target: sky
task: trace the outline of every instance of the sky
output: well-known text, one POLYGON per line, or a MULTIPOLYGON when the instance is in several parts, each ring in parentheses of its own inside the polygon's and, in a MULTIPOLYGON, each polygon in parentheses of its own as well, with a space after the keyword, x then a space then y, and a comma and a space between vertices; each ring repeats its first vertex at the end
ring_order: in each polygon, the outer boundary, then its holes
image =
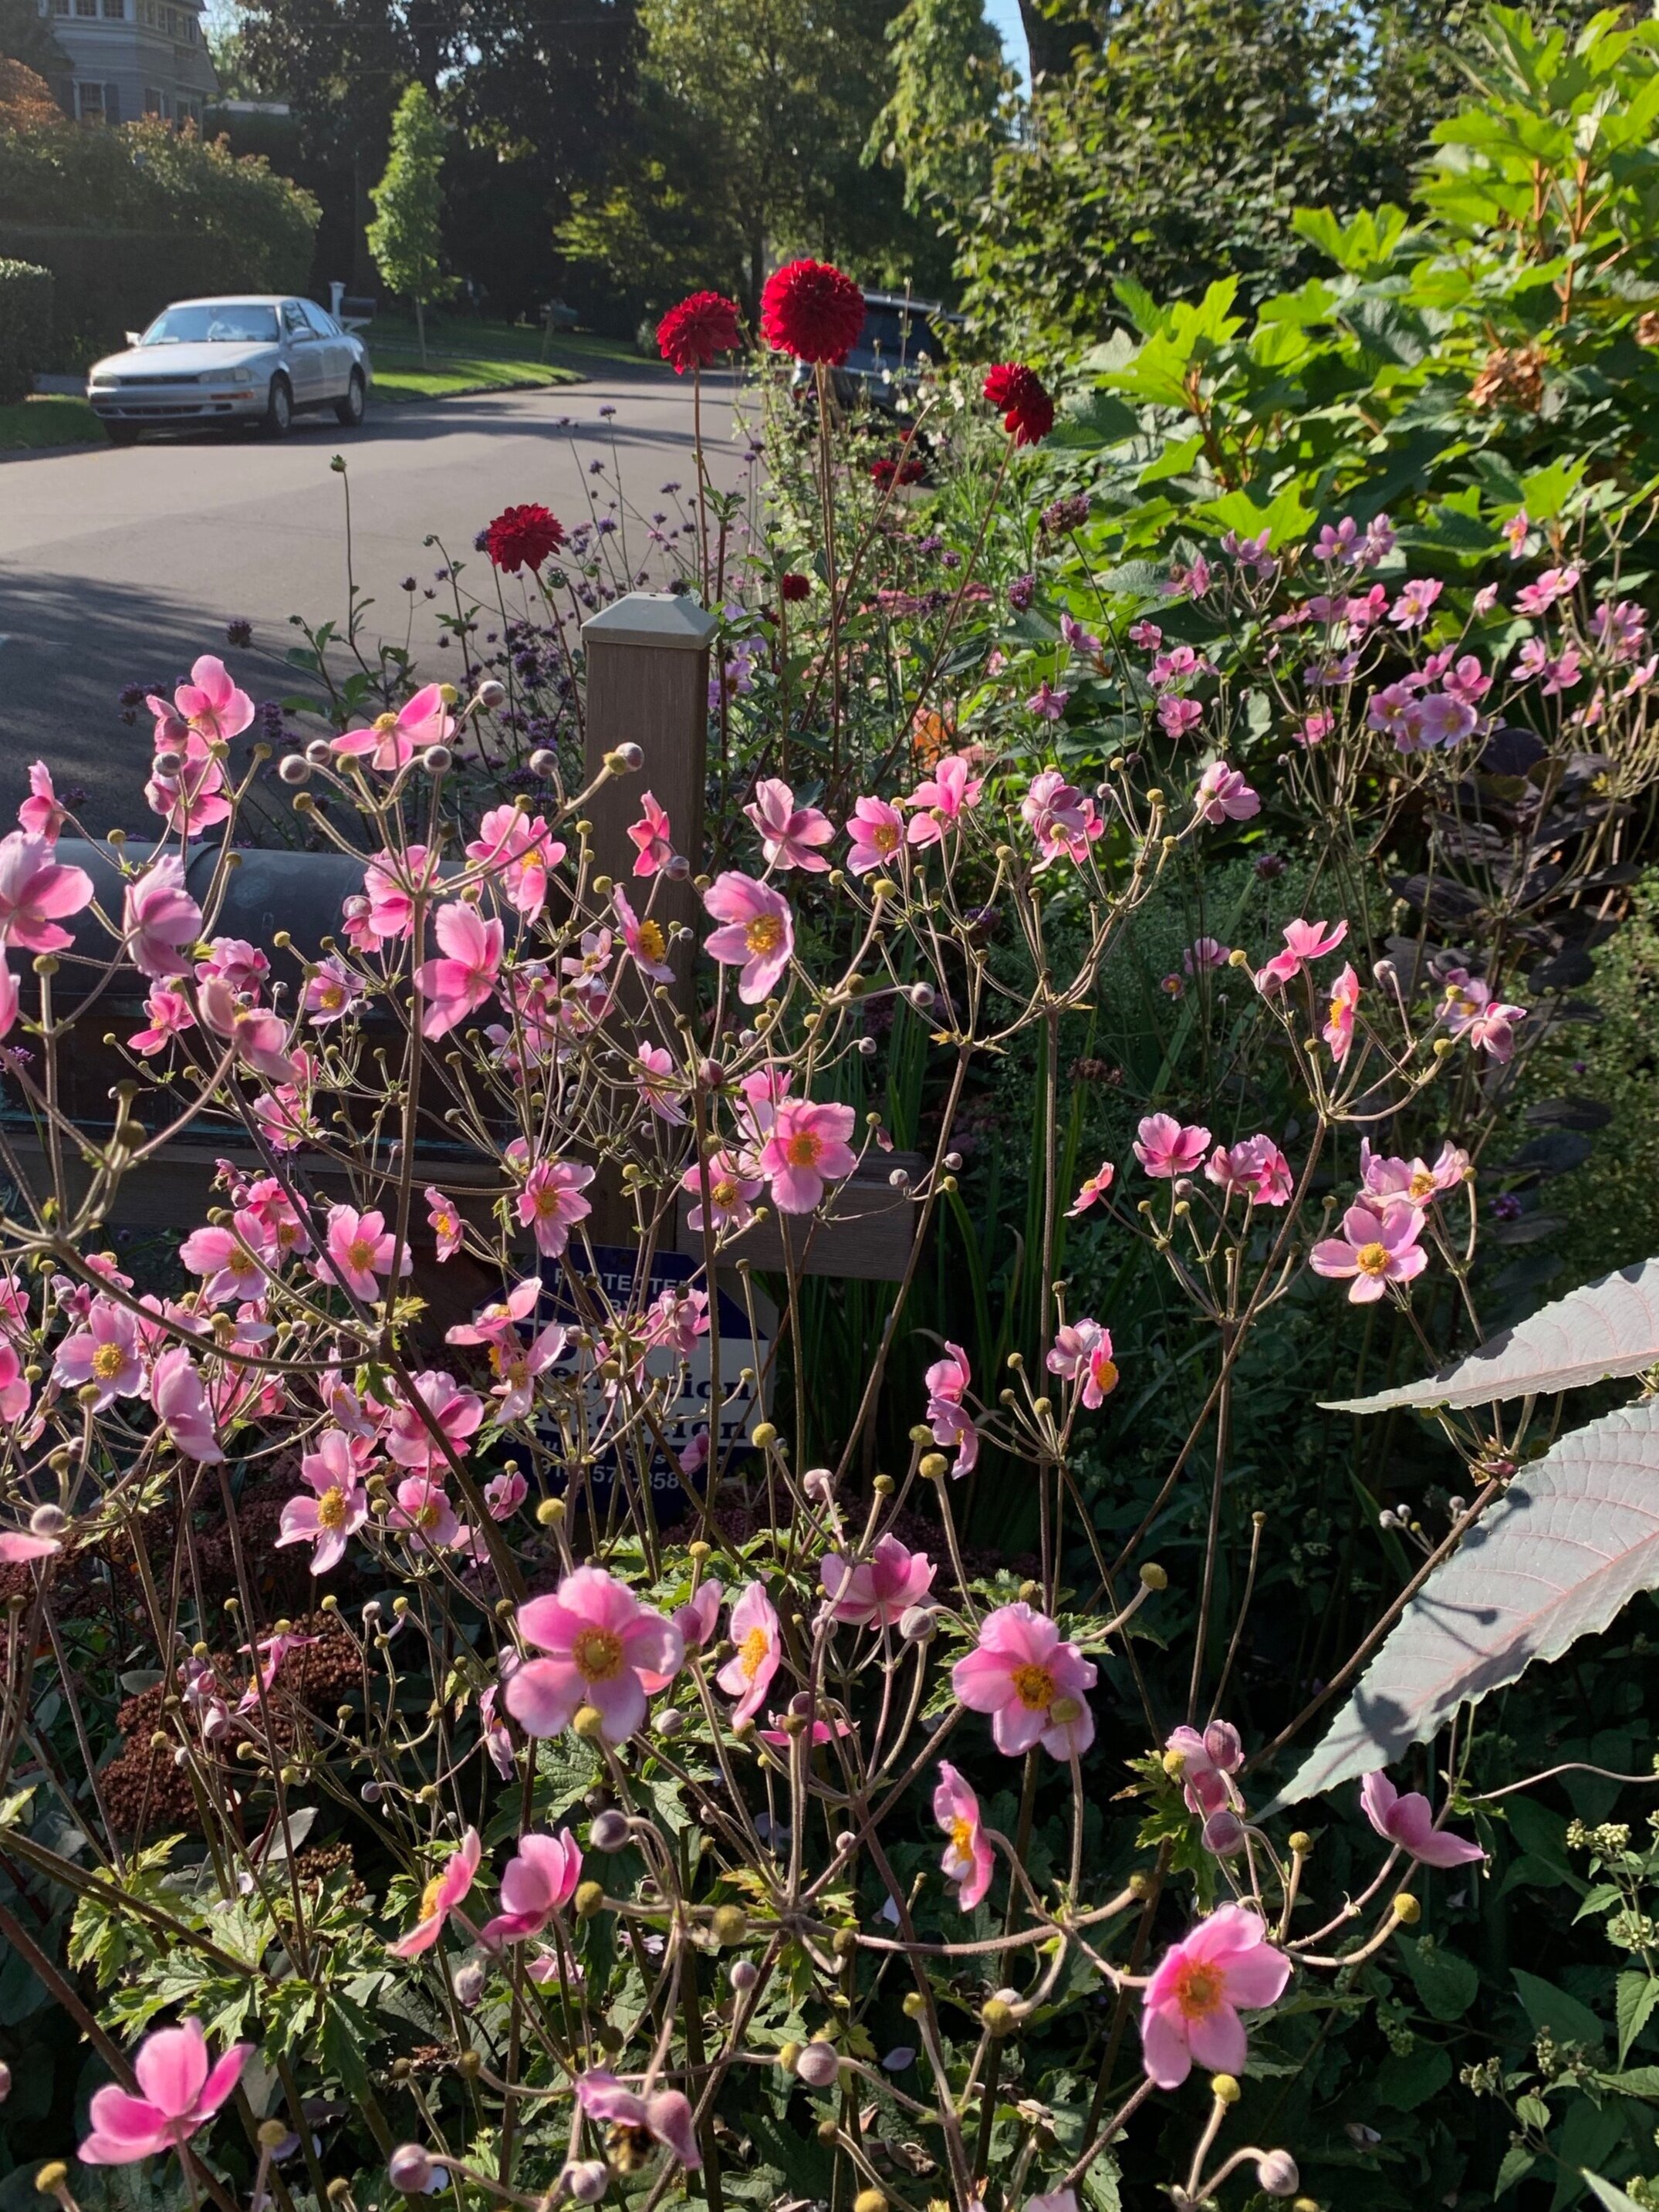
POLYGON ((1030 75, 1027 46, 1017 0, 985 0, 986 15, 999 33, 1010 64, 1019 75, 1022 82, 1029 90, 1030 75))

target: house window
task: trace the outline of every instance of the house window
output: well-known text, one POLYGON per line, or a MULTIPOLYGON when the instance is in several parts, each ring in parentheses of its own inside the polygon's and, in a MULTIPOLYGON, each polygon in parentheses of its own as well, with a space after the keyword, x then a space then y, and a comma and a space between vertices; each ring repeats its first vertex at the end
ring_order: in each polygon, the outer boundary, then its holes
POLYGON ((83 124, 102 123, 105 119, 104 86, 100 83, 76 82, 77 116, 83 124))
POLYGON ((70 12, 70 0, 53 0, 53 12, 57 16, 68 16, 70 12))
POLYGON ((146 87, 143 94, 145 116, 159 118, 162 115, 161 96, 160 89, 146 87))

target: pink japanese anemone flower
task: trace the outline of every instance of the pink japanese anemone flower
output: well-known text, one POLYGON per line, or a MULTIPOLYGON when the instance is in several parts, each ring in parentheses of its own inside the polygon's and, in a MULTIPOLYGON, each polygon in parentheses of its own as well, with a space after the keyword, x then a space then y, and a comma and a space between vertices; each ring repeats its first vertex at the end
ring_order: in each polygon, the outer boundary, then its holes
POLYGON ((91 2133, 80 2147, 78 2156, 85 2165, 125 2165, 184 2144, 234 2094, 245 2065, 257 2046, 247 2043, 232 2045, 216 2063, 211 2063, 201 2021, 191 2017, 177 2027, 159 2029, 143 2039, 132 2064, 140 2094, 136 2096, 111 2083, 94 2092, 89 2106, 91 2133))
POLYGON ((434 683, 416 692, 398 712, 380 714, 371 726, 351 729, 331 741, 331 749, 338 758, 368 757, 371 767, 383 773, 393 772, 407 764, 417 749, 447 743, 455 728, 454 718, 447 713, 441 686, 434 683))
POLYGON ((72 933, 58 926, 61 920, 86 908, 94 898, 93 879, 80 868, 56 861, 53 843, 46 837, 13 831, 0 840, 0 944, 45 953, 62 950, 73 944, 72 933))
POLYGON ((734 1725, 752 1718, 759 1711, 781 1659, 781 1627, 775 1610, 759 1580, 747 1584, 732 1606, 728 1631, 737 1648, 735 1655, 715 1677, 720 1687, 738 1699, 732 1715, 734 1725))
POLYGON ((501 1887, 501 1912, 484 1925, 479 1939, 487 1946, 520 1942, 539 1934, 552 1916, 568 1904, 580 1881, 583 1860, 580 1848, 567 1827, 556 1837, 529 1832, 520 1837, 516 1854, 503 1872, 501 1887))
POLYGON ((470 1891, 481 1859, 481 1842, 476 1828, 468 1827, 459 1849, 449 1856, 441 1870, 428 1882, 421 1898, 417 1923, 407 1935, 388 1947, 394 1954, 407 1960, 422 1954, 436 1943, 447 1923, 470 1891))
POLYGON ((1056 1624, 1021 1601, 994 1610, 981 1622, 976 1648, 957 1662, 952 1674, 953 1692, 963 1706, 991 1715, 993 1740, 1005 1754, 1018 1755, 1040 1741, 1054 1757, 1063 1759, 1087 1750, 1095 1735, 1093 1715, 1085 1695, 1097 1682, 1097 1669, 1072 1643, 1061 1640, 1056 1624))
POLYGON ((994 1853, 983 1833, 977 1796, 949 1761, 939 1762, 939 1779, 933 1800, 935 1820, 950 1838, 941 1864, 947 1879, 957 1884, 957 1903, 960 1910, 971 1911, 982 1901, 989 1888, 994 1867, 994 1853))
POLYGON ((503 1691, 507 1709, 532 1738, 562 1734, 581 1705, 592 1705, 600 1715, 602 1740, 611 1746, 623 1741, 644 1724, 648 1697, 641 1675, 672 1678, 684 1662, 684 1642, 679 1627, 640 1603, 629 1589, 602 1569, 584 1566, 566 1576, 555 1594, 533 1599, 520 1607, 516 1620, 526 1640, 548 1656, 528 1660, 514 1669, 503 1691))
POLYGON ((840 1180, 853 1172, 857 1159, 847 1140, 853 1133, 857 1115, 851 1105, 791 1101, 780 1108, 770 1134, 761 1152, 759 1164, 770 1181, 772 1200, 781 1212, 793 1214, 809 1213, 822 1201, 826 1181, 840 1180))
POLYGON ((1309 1261, 1315 1273, 1328 1278, 1350 1280, 1349 1302, 1370 1304, 1383 1297, 1388 1284, 1411 1280, 1426 1267, 1429 1257, 1418 1242, 1425 1219, 1422 1210, 1404 1201, 1381 1206, 1362 1200, 1345 1212, 1340 1237, 1320 1240, 1312 1249, 1309 1261))
POLYGON ((1148 2075, 1159 2088, 1176 2089, 1185 2081, 1194 2061, 1209 2069, 1237 2075, 1244 2072, 1249 2043, 1238 2011, 1265 2008, 1277 2002, 1291 1975, 1290 1960, 1267 1942, 1264 1923, 1255 1911, 1228 1904, 1212 1913, 1166 1953, 1146 1988, 1141 2023, 1144 2063, 1148 2075))
POLYGON ((681 2166, 694 2171, 703 2163, 696 2141, 691 2106, 684 2094, 670 2088, 643 2098, 625 2087, 613 2074, 596 2068, 579 2077, 575 2092, 583 2112, 591 2118, 609 2122, 635 2156, 648 2152, 652 2143, 663 2145, 681 2166))
POLYGON ((703 898, 708 913, 723 925, 705 941, 705 950, 716 962, 739 966, 738 995, 744 1005, 756 1005, 765 1000, 776 988, 787 970, 793 951, 793 915, 787 901, 770 887, 739 872, 726 871, 718 877, 703 898))
POLYGON ((423 1036, 437 1039, 486 1004, 496 990, 503 954, 504 928, 500 918, 485 921, 476 907, 463 900, 441 904, 434 918, 434 929, 443 956, 423 963, 416 969, 415 982, 427 1005, 422 1024, 423 1036))
POLYGON ((1480 1846, 1436 1828, 1429 1800, 1419 1792, 1400 1794, 1382 1772, 1375 1772, 1363 1778, 1360 1790, 1362 1810, 1376 1833, 1423 1864, 1443 1869, 1483 1861, 1486 1855, 1480 1846))
POLYGON ((836 1551, 827 1552, 821 1564, 820 1578, 833 1620, 852 1626, 891 1627, 910 1606, 921 1602, 932 1587, 936 1569, 926 1553, 911 1552, 898 1538, 888 1533, 877 1540, 868 1561, 850 1562, 836 1551))
POLYGON ((183 863, 176 854, 166 854, 125 889, 123 926, 127 956, 143 975, 160 981, 178 976, 183 970, 185 949, 195 944, 204 925, 201 909, 186 889, 183 863))
POLYGON ((836 834, 830 820, 817 807, 797 805, 791 787, 777 778, 762 778, 755 787, 756 797, 743 811, 761 836, 763 854, 769 866, 822 872, 830 865, 816 848, 830 844, 836 834))

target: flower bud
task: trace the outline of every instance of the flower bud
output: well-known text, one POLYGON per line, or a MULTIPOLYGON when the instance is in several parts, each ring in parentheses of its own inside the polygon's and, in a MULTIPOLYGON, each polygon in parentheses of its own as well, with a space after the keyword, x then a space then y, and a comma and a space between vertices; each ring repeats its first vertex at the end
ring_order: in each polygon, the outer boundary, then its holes
POLYGON ((422 2194, 430 2189, 434 2178, 433 2162, 425 2149, 417 2144, 406 2143, 393 2149, 387 2160, 387 2175, 393 2186, 404 2195, 422 2194))
POLYGON ((613 1808, 602 1811, 594 1818, 590 1826, 589 1838, 591 1848, 608 1853, 614 1853, 624 1848, 629 1840, 629 1826, 626 1814, 613 1808))
POLYGON ((1257 2162, 1257 2177, 1260 2186, 1270 2197, 1281 2198, 1292 2197, 1299 2186, 1299 2172, 1294 2158, 1283 2148, 1270 2151, 1257 2162))
POLYGON ((156 774, 165 776, 175 775, 181 763, 181 757, 173 749, 163 747, 154 755, 153 766, 156 774))
POLYGON ((37 2172, 34 2185, 37 2191, 42 2195, 53 2194, 64 2188, 68 2177, 68 2167, 63 2161, 54 2160, 43 2165, 37 2172))
POLYGON ((888 2212, 888 2201, 881 2191, 872 2186, 859 2191, 853 2202, 853 2212, 888 2212))
POLYGON ((1168 1588, 1168 1572, 1157 1562, 1147 1562, 1139 1569, 1139 1578, 1143 1586, 1150 1591, 1159 1592, 1168 1588))
POLYGON ((727 1971, 727 1979, 733 1991, 739 1996, 745 1996, 756 1987, 760 1979, 760 1969, 752 1960, 740 1958, 732 1961, 727 1971))
POLYGON ((447 771, 453 763, 453 752, 447 745, 435 744, 423 751, 421 765, 429 774, 441 774, 447 771))
POLYGON ((944 1455, 936 1451, 924 1455, 920 1462, 919 1472, 924 1480, 933 1481, 942 1480, 948 1473, 948 1462, 944 1455))
POLYGON ((918 1604, 907 1607, 901 1616, 899 1626, 901 1636, 907 1642, 919 1644, 929 1641, 937 1631, 937 1615, 928 1606, 918 1604))
POLYGON ((547 748, 540 748, 530 756, 529 766, 536 775, 544 779, 552 777, 557 768, 557 755, 547 748))
POLYGON ((541 1500, 536 1510, 536 1519, 540 1526, 551 1527, 561 1523, 565 1516, 565 1503, 562 1498, 549 1497, 541 1500))
POLYGON ((727 1904, 718 1906, 711 1916, 709 1928, 711 1941, 721 1947, 730 1947, 742 1942, 748 1934, 749 1925, 746 1911, 740 1905, 727 1904))
POLYGON ((804 1488, 810 1498, 821 1505, 829 1506, 833 1498, 835 1480, 832 1471, 826 1468, 817 1468, 807 1471, 802 1479, 804 1488))
POLYGON ((330 765, 332 757, 332 750, 329 741, 321 738, 314 738, 305 746, 305 758, 314 768, 325 768, 330 765))
POLYGON ((1414 1925, 1419 1921, 1421 1915, 1420 1901, 1410 1893, 1402 1893, 1395 1898, 1393 1909, 1396 1922, 1405 1925, 1414 1925))
POLYGON ((655 1732, 661 1740, 672 1741, 682 1734, 686 1724, 684 1715, 675 1708, 666 1707, 657 1715, 653 1724, 655 1732))
POLYGON ((641 747, 635 743, 629 741, 616 748, 617 757, 627 772, 637 772, 642 765, 643 755, 641 747))
POLYGON ((477 702, 481 708, 493 712, 505 703, 507 695, 506 687, 498 679, 488 678, 480 684, 477 695, 477 702))
POLYGON ((676 854, 671 855, 663 866, 662 872, 671 881, 681 882, 687 879, 690 873, 690 863, 684 855, 676 854))
POLYGON ((579 1707, 573 1718, 572 1726, 574 1733, 581 1739, 590 1741, 597 1741, 603 1735, 605 1726, 604 1715, 592 1705, 584 1705, 579 1707))
POLYGON ((750 1434, 750 1441, 757 1449, 767 1450, 777 1443, 778 1431, 775 1424, 764 1420, 757 1424, 750 1434))
POLYGON ((1294 1856, 1305 1858, 1310 1855, 1313 1849, 1313 1839, 1306 1831, 1292 1832, 1288 1839, 1289 1848, 1294 1856))
POLYGON ((610 2185, 609 2168, 603 2160, 573 2161, 563 2168, 560 2176, 560 2184, 574 2203, 586 2205, 599 2203, 610 2185))
POLYGON ((483 1995, 485 1984, 485 1972, 483 1965, 476 1960, 469 1960, 456 1970, 452 1982, 456 1998, 464 2009, 471 2010, 477 2005, 483 1995))
POLYGON ((31 1533, 39 1538, 57 1540, 68 1524, 66 1516, 58 1506, 50 1504, 43 1504, 34 1509, 30 1516, 29 1526, 31 1533))
POLYGON ((1218 2103, 1229 2106, 1237 2103, 1242 2094, 1241 2087, 1237 2078, 1231 2074, 1218 2073, 1212 2077, 1210 2086, 1212 2094, 1218 2103))
POLYGON ((4 2062, 0 2062, 0 2103, 3 2103, 9 2094, 12 2084, 11 2070, 4 2062))
POLYGON ((1012 2033, 1017 2024, 1016 2016, 1012 2004, 1002 1996, 995 1996, 987 2001, 981 2011, 981 2023, 994 2039, 1000 2039, 1012 2033))
POLYGON ((823 2040, 815 2040, 807 2044, 799 2055, 794 2069, 796 2075, 810 2087, 823 2089, 833 2086, 839 2075, 840 2060, 833 2046, 823 2040))
POLYGON ((936 994, 932 985, 922 980, 911 986, 906 994, 911 1006, 919 1012, 925 1013, 930 1012, 935 1003, 936 994))
POLYGON ((596 1915, 604 1906, 605 1896, 602 1885, 596 1881, 589 1881, 580 1883, 574 1894, 573 1903, 578 1918, 585 1920, 596 1915))
POLYGON ((261 2148, 274 2153, 285 2142, 289 2141, 290 2132, 280 2119, 268 2118, 260 2123, 257 2130, 257 2140, 261 2148))
POLYGON ((286 785, 292 787, 302 786, 308 781, 312 771, 310 765, 302 754, 286 755, 278 765, 279 780, 286 785))
POLYGON ((1208 1815, 1204 1823, 1201 1837, 1205 1848, 1218 1857, 1231 1857, 1244 1847, 1245 1826, 1231 1807, 1222 1807, 1208 1815))

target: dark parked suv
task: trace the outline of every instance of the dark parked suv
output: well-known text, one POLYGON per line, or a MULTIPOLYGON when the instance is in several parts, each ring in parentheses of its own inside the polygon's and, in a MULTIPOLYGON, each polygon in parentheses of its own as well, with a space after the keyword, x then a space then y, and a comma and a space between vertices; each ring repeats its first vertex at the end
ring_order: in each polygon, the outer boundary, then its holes
MULTIPOLYGON (((891 410, 901 396, 915 389, 922 364, 940 362, 945 353, 941 333, 961 324, 963 318, 935 303, 901 295, 865 292, 866 323, 845 363, 830 372, 835 397, 842 406, 871 405, 891 410)), ((807 397, 814 387, 814 371, 805 364, 798 366, 792 385, 799 398, 807 397)))

